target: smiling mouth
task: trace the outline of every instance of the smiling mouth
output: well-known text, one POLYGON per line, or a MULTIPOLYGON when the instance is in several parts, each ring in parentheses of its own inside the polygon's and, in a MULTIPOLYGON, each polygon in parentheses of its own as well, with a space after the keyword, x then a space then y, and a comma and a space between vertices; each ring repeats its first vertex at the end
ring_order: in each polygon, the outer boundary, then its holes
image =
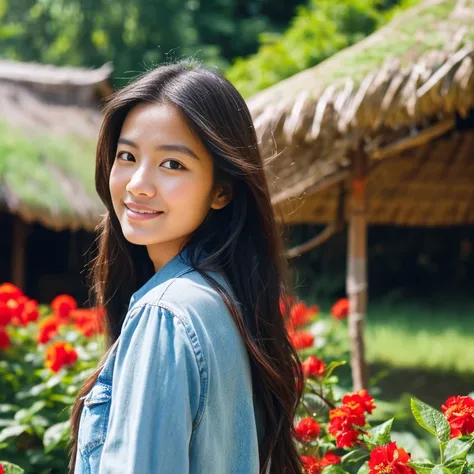
POLYGON ((131 213, 138 216, 156 216, 162 214, 164 213, 161 211, 143 210, 139 210, 128 207, 125 203, 125 207, 128 213, 131 213))

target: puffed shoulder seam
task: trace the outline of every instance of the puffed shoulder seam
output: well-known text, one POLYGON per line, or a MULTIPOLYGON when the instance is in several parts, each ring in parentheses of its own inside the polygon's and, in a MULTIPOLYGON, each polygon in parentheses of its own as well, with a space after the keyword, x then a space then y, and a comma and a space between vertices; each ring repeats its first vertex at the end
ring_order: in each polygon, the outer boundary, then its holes
POLYGON ((193 431, 197 428, 203 417, 208 395, 208 369, 203 350, 196 332, 193 326, 187 319, 178 314, 164 303, 160 301, 148 302, 135 308, 130 315, 130 321, 134 317, 146 307, 163 309, 180 322, 184 329, 188 339, 193 349, 193 353, 199 370, 200 386, 200 399, 198 409, 193 421, 193 431))

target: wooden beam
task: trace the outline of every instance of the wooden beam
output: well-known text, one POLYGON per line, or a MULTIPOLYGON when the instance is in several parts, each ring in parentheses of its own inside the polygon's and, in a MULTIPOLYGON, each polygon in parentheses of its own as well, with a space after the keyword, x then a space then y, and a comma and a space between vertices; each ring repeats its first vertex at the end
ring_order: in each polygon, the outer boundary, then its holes
POLYGON ((453 117, 438 123, 433 126, 428 128, 413 136, 403 138, 391 144, 379 149, 374 150, 370 154, 371 158, 375 160, 380 160, 392 156, 397 155, 409 149, 423 145, 444 134, 455 127, 455 118, 453 117))
POLYGON ((304 195, 308 196, 344 181, 350 176, 350 170, 342 170, 323 179, 312 185, 305 187, 305 182, 300 183, 297 187, 290 188, 275 195, 271 201, 272 205, 276 205, 290 198, 303 196, 304 195))
POLYGON ((348 319, 351 348, 351 363, 353 383, 355 392, 368 387, 368 369, 365 356, 364 327, 367 308, 367 201, 366 189, 368 173, 369 159, 360 147, 355 153, 352 159, 352 175, 350 188, 351 192, 349 216, 347 277, 346 288, 349 301, 349 315, 348 319))
POLYGON ((341 182, 339 185, 339 194, 337 210, 334 222, 330 224, 320 233, 306 242, 297 246, 293 247, 286 252, 286 257, 292 259, 320 245, 344 228, 345 200, 346 191, 345 190, 345 183, 341 182))

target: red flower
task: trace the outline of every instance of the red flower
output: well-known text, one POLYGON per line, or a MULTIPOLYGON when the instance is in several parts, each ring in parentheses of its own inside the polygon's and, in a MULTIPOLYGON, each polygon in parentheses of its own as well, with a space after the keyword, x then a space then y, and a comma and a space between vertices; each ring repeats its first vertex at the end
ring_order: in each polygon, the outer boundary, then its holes
POLYGON ((4 350, 9 348, 11 345, 10 339, 6 331, 5 330, 0 328, 0 350, 4 350))
POLYGON ((325 362, 319 359, 314 356, 309 356, 302 364, 302 366, 305 377, 322 376, 326 370, 326 366, 325 362))
POLYGON ((362 413, 358 413, 354 411, 348 406, 343 405, 331 410, 329 414, 330 420, 328 428, 329 433, 336 437, 336 446, 340 448, 348 447, 347 448, 353 447, 357 440, 360 432, 358 427, 362 427, 366 424, 365 415, 362 413))
POLYGON ((36 300, 31 299, 27 299, 24 304, 21 312, 17 319, 16 318, 16 323, 24 327, 25 327, 31 322, 36 322, 39 317, 38 304, 36 300))
POLYGON ((311 317, 319 312, 319 307, 315 305, 308 308, 304 303, 300 302, 294 305, 293 305, 290 311, 290 319, 294 327, 295 327, 307 324, 311 319, 311 317))
POLYGON ((291 343, 295 349, 302 349, 312 347, 314 343, 314 337, 312 334, 305 332, 295 332, 297 333, 290 332, 290 339, 291 343))
POLYGON ((451 439, 463 435, 468 435, 474 432, 474 399, 467 396, 452 396, 446 400, 445 404, 441 407, 445 417, 449 424, 451 429, 451 439))
POLYGON ((324 467, 328 465, 332 465, 341 463, 341 457, 333 453, 329 452, 327 452, 323 457, 321 460, 321 466, 324 467))
POLYGON ((382 446, 378 446, 371 452, 369 462, 369 474, 416 474, 416 471, 406 464, 411 461, 409 454, 402 448, 398 448, 395 441, 382 446))
POLYGON ((0 464, 0 474, 5 474, 5 472, 4 468, 2 464, 0 464))
POLYGON ((308 417, 301 420, 296 427, 295 430, 301 441, 301 442, 306 443, 315 440, 319 435, 321 430, 320 426, 318 422, 312 418, 308 417))
POLYGON ((74 325, 76 329, 82 333, 86 337, 90 337, 102 331, 102 318, 100 315, 98 310, 92 309, 75 309, 70 312, 70 318, 74 321, 74 325))
POLYGON ((338 300, 333 306, 331 310, 331 314, 335 319, 340 320, 347 318, 347 317, 349 313, 349 301, 346 297, 342 299, 338 300))
POLYGON ((0 301, 6 302, 11 299, 17 299, 24 295, 23 294, 21 290, 21 289, 14 285, 10 283, 4 283, 0 285, 0 301))
POLYGON ((68 318, 71 311, 77 308, 77 303, 74 298, 66 294, 62 294, 54 298, 51 303, 51 307, 54 312, 60 319, 65 320, 68 318))
POLYGON ((9 307, 5 301, 0 301, 0 328, 4 327, 11 323, 12 319, 12 313, 9 307))
POLYGON ((350 407, 354 411, 358 413, 362 413, 366 412, 370 414, 376 407, 374 403, 374 400, 367 391, 368 390, 363 389, 357 393, 349 394, 345 395, 342 400, 343 404, 350 407))
POLYGON ((44 344, 48 342, 58 334, 58 330, 60 322, 56 316, 50 316, 45 318, 39 322, 39 333, 37 339, 39 343, 44 344))
POLYGON ((78 357, 77 353, 71 344, 61 341, 51 344, 48 348, 46 354, 46 366, 54 372, 57 372, 64 366, 73 364, 77 359, 78 357))
POLYGON ((301 456, 301 459, 303 463, 305 470, 305 474, 320 474, 322 470, 322 467, 319 459, 314 456, 301 456))

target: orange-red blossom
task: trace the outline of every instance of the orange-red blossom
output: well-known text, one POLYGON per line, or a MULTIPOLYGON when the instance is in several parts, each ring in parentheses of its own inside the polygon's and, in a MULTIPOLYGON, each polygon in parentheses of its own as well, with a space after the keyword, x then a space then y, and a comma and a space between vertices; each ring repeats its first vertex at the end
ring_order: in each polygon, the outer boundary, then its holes
POLYGON ((66 366, 71 365, 76 361, 78 357, 77 353, 71 344, 61 341, 53 343, 48 347, 46 354, 46 367, 50 369, 54 372, 58 372, 62 367, 66 366))

